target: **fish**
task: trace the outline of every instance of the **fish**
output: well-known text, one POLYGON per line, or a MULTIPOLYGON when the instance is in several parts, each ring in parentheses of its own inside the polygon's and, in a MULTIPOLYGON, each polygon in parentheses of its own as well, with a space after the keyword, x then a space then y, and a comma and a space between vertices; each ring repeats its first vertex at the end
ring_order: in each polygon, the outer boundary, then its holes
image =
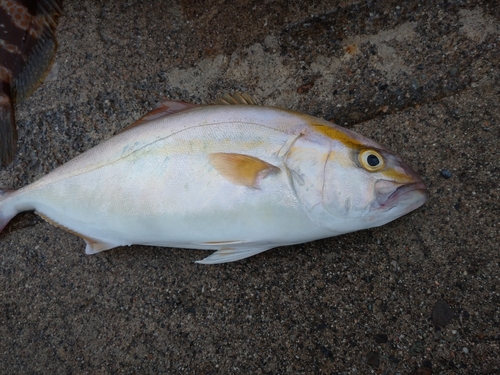
POLYGON ((58 19, 62 11, 62 0, 0 0, 0 167, 5 166, 11 163, 15 155, 17 147, 17 132, 14 107, 15 103, 21 102, 34 92, 43 80, 51 65, 56 51, 57 45, 55 30, 58 19))
POLYGON ((217 100, 210 106, 170 100, 160 102, 158 107, 116 135, 62 165, 33 183, 17 190, 0 189, 0 232, 18 212, 33 210, 48 222, 80 237, 85 241, 87 255, 122 246, 139 245, 211 250, 216 251, 197 263, 214 264, 240 260, 276 247, 298 244, 383 225, 420 207, 428 198, 424 181, 398 156, 372 140, 326 120, 286 109, 260 105, 248 94, 233 93, 217 100))

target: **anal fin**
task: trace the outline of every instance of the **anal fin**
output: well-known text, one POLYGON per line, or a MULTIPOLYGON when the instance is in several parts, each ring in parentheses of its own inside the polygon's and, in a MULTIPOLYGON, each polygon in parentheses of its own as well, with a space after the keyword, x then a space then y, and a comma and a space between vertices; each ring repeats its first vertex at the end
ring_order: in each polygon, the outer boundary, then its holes
POLYGON ((37 211, 34 212, 41 217, 46 221, 51 224, 83 239, 86 244, 85 253, 88 255, 96 254, 96 253, 114 248, 120 245, 115 244, 111 244, 107 243, 91 238, 73 230, 68 228, 43 214, 37 211))
POLYGON ((98 253, 102 251, 109 250, 113 248, 117 247, 117 245, 104 243, 105 242, 100 242, 81 235, 79 235, 86 243, 85 254, 90 255, 98 253))
POLYGON ((256 245, 253 248, 249 242, 249 247, 228 247, 222 248, 217 251, 209 256, 203 259, 195 262, 201 264, 217 264, 238 261, 252 256, 273 248, 274 246, 268 244, 256 245))

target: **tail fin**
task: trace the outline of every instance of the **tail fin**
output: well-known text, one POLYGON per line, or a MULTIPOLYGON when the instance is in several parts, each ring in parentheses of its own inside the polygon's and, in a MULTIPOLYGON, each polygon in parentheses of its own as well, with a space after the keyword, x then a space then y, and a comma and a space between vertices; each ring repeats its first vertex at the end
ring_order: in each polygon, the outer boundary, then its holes
POLYGON ((15 208, 10 205, 8 201, 9 197, 15 193, 15 190, 9 189, 0 189, 0 233, 4 228, 14 216, 18 213, 15 208))

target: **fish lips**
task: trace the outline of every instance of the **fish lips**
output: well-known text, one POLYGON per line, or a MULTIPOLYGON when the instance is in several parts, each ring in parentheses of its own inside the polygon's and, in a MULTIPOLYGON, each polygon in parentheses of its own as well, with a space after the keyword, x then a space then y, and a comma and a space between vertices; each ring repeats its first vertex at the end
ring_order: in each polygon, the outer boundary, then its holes
POLYGON ((377 202, 383 211, 389 211, 399 206, 405 210, 403 214, 414 210, 424 204, 428 198, 428 194, 426 186, 423 181, 420 180, 415 182, 402 185, 398 187, 390 193, 379 192, 377 195, 377 202))

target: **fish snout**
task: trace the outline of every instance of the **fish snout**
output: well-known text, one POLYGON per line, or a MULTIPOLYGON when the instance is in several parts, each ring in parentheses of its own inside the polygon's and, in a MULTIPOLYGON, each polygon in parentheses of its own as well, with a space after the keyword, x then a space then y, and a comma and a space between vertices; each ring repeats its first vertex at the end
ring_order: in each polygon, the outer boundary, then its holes
POLYGON ((383 180, 379 181, 375 184, 376 192, 376 201, 381 209, 388 210, 393 208, 396 206, 406 206, 407 208, 406 212, 409 212, 419 207, 425 203, 428 198, 427 188, 424 182, 417 175, 414 181, 406 183, 400 183, 392 181, 383 180))
POLYGON ((383 176, 388 179, 383 179, 376 182, 375 186, 377 203, 385 210, 393 208, 398 205, 407 207, 407 213, 424 204, 428 197, 427 188, 421 177, 407 164, 395 155, 391 155, 389 162, 390 166, 383 176))
POLYGON ((426 187, 422 179, 409 165, 402 161, 399 163, 399 167, 403 170, 403 173, 408 177, 410 181, 407 183, 411 184, 413 183, 416 184, 421 184, 421 187, 422 185, 425 190, 427 188, 426 187))

